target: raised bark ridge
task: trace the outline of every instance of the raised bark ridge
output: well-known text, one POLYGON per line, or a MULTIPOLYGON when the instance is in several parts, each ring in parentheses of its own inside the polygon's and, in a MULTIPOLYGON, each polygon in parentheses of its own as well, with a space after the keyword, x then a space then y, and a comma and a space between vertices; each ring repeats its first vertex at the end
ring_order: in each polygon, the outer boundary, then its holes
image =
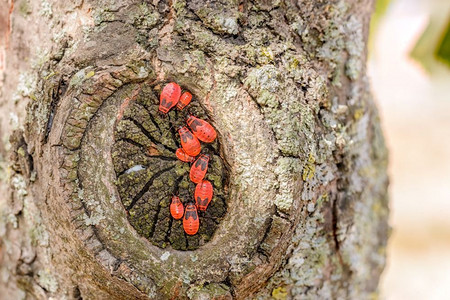
MULTIPOLYGON (((23 14, 16 12, 17 27, 26 28, 28 15, 49 21, 50 27, 39 34, 42 40, 54 40, 46 55, 24 81, 30 88, 19 88, 19 98, 30 98, 23 140, 20 130, 12 135, 14 170, 11 180, 13 194, 4 220, 9 220, 1 239, 22 241, 19 249, 6 242, 3 267, 16 280, 3 283, 10 292, 17 287, 39 298, 64 295, 74 298, 224 298, 366 298, 376 291, 378 277, 384 264, 384 247, 387 236, 386 151, 365 75, 365 39, 371 2, 317 1, 186 1, 143 3, 117 1, 113 4, 87 1, 66 6, 51 1, 40 7, 32 7, 23 14), (128 163, 114 158, 119 150, 114 138, 118 113, 125 98, 131 97, 138 86, 151 87, 173 79, 190 89, 207 111, 218 131, 222 146, 221 155, 229 170, 228 192, 225 198, 228 208, 210 241, 193 251, 179 251, 170 246, 163 249, 144 239, 130 223, 122 203, 127 201, 115 184, 119 165, 128 163), (69 16, 86 26, 77 29, 63 19, 69 16), (34 227, 33 234, 20 234, 34 227)), ((14 62, 24 71, 31 69, 17 58, 14 62)), ((13 86, 14 80, 10 79, 5 86, 13 86)))

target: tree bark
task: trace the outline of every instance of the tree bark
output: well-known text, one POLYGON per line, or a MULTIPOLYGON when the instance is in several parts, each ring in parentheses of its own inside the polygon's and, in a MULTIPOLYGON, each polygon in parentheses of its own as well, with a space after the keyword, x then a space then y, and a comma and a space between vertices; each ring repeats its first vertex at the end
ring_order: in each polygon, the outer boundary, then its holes
MULTIPOLYGON (((379 277, 384 266, 386 241, 388 236, 387 155, 377 110, 370 93, 365 63, 369 19, 373 4, 371 0, 325 1, 306 0, 292 1, 182 1, 2 0, 0 62, 0 137, 0 281, 1 299, 248 299, 366 299, 376 296, 379 277), (176 146, 176 136, 166 139, 161 128, 165 122, 153 111, 161 85, 174 80, 194 95, 193 109, 210 120, 218 132, 218 143, 211 146, 215 164, 209 176, 213 179, 217 193, 210 218, 201 219, 202 233, 193 238, 175 234, 180 223, 167 221, 166 199, 149 208, 150 199, 161 197, 176 184, 183 188, 184 170, 167 150, 176 146), (133 183, 119 179, 136 163, 129 152, 117 151, 119 134, 136 147, 147 147, 149 154, 132 154, 149 163, 154 178, 133 183), (152 125, 144 118, 135 122, 129 118, 148 112, 152 125), (172 165, 163 170, 153 159, 172 165), (148 126, 160 127, 145 136, 148 126), (127 189, 146 182, 144 189, 127 189)), ((166 120, 176 125, 182 115, 172 112, 166 120)))

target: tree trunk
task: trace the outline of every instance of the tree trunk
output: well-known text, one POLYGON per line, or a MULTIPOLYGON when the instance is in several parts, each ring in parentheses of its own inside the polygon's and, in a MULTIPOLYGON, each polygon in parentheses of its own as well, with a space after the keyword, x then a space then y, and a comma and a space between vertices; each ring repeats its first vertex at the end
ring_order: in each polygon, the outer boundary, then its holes
POLYGON ((1 299, 269 299, 366 299, 376 296, 379 277, 385 263, 385 248, 388 235, 387 154, 366 74, 366 45, 372 1, 300 0, 296 1, 183 1, 1 0, 0 88, 0 155, 0 281, 1 299), (171 192, 190 197, 194 185, 186 179, 190 166, 175 159, 173 152, 179 145, 175 127, 182 124, 188 111, 210 121, 218 132, 218 141, 202 149, 212 155, 207 178, 213 183, 215 195, 208 211, 200 216, 200 233, 191 237, 183 234, 181 222, 170 219, 167 208, 171 192), (175 81, 195 96, 187 111, 172 111, 165 117, 157 113, 159 91, 168 81, 175 81))

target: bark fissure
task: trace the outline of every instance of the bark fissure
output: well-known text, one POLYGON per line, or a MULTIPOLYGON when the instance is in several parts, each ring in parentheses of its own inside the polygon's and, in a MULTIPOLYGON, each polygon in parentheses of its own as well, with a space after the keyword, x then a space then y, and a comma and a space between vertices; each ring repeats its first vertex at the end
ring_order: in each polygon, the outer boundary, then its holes
POLYGON ((50 111, 46 128, 44 140, 44 144, 48 143, 47 142, 48 136, 52 127, 53 123, 53 119, 57 108, 57 105, 61 97, 63 97, 65 92, 66 92, 67 87, 67 83, 64 81, 62 77, 61 77, 56 88, 52 90, 52 100, 50 106, 50 111))
POLYGON ((165 196, 160 199, 159 199, 156 212, 154 215, 153 224, 149 233, 149 236, 152 237, 154 235, 158 219, 160 211, 161 211, 161 202, 163 198, 167 196, 168 195, 163 195, 165 196))
MULTIPOLYGON (((152 123, 158 130, 160 134, 163 134, 163 132, 160 127, 158 123, 158 122, 155 121, 155 119, 152 114, 148 113, 147 114, 148 118, 150 119, 152 123)), ((143 109, 147 109, 144 106, 138 103, 135 103, 135 105, 136 105, 142 108, 143 109)))
POLYGON ((125 208, 128 210, 130 210, 136 203, 145 193, 149 191, 150 186, 152 185, 154 180, 165 172, 174 168, 174 166, 170 166, 170 167, 163 169, 154 174, 150 179, 145 185, 143 189, 134 197, 130 205, 125 208))

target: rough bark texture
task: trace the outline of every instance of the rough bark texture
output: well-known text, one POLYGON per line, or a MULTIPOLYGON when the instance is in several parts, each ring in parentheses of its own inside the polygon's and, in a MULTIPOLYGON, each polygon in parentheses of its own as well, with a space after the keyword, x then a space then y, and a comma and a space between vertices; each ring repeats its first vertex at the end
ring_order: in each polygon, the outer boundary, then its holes
MULTIPOLYGON (((20 0, 1 0, 0 94, 0 211, 0 298, 5 299, 150 299, 318 299, 366 299, 376 296, 378 279, 384 265, 387 235, 387 156, 377 111, 371 98, 365 67, 367 33, 372 1, 301 0, 297 1, 194 1, 20 0), (196 102, 218 131, 220 143, 214 150, 223 167, 217 175, 223 189, 222 209, 212 224, 203 223, 207 233, 191 247, 171 246, 167 234, 175 231, 164 216, 139 231, 141 218, 126 211, 126 197, 131 180, 117 180, 123 170, 141 163, 153 168, 152 155, 117 150, 118 133, 126 127, 118 121, 136 117, 137 121, 127 123, 141 129, 150 126, 132 107, 148 100, 149 93, 156 93, 162 84, 174 80, 193 93, 196 102), (146 230, 160 230, 164 242, 155 242, 146 230)), ((142 195, 142 218, 156 215, 166 204, 154 206, 142 195)), ((163 160, 154 172, 172 188, 174 177, 160 172, 170 160, 163 160)), ((141 140, 145 147, 165 150, 162 136, 154 141, 141 140)), ((160 182, 148 190, 150 199, 163 197, 160 182)), ((140 142, 137 130, 129 139, 140 142)))

